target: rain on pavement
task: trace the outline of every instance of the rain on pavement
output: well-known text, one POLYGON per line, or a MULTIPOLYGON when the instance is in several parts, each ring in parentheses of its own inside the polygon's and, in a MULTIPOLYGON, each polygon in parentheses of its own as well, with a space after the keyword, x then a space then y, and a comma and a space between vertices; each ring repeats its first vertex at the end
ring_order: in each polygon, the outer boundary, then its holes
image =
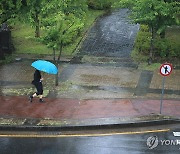
MULTIPOLYGON (((159 70, 151 71, 143 71, 137 68, 137 64, 132 61, 130 57, 130 54, 132 50, 134 41, 140 25, 132 24, 128 18, 129 11, 126 9, 121 9, 99 19, 89 31, 77 55, 75 55, 69 63, 61 63, 59 70, 59 87, 54 87, 54 76, 43 73, 44 81, 44 86, 45 96, 63 98, 77 98, 81 99, 102 98, 138 98, 136 97, 145 98, 160 98, 161 91, 162 77, 159 73, 159 70)), ((10 64, 0 66, 0 95, 28 95, 34 91, 34 90, 31 84, 34 70, 31 66, 32 60, 22 59, 22 61, 16 61, 10 64)), ((180 98, 180 80, 176 77, 180 75, 180 70, 173 70, 172 74, 166 79, 165 90, 165 98, 180 98)))
MULTIPOLYGON (((112 14, 105 16, 98 20, 89 32, 78 54, 68 63, 61 63, 59 70, 59 87, 54 87, 54 75, 49 75, 43 72, 45 96, 50 97, 87 99, 114 98, 155 98, 159 99, 161 92, 162 77, 159 73, 159 70, 151 71, 143 71, 137 68, 137 64, 131 61, 130 54, 132 50, 135 37, 140 26, 131 24, 127 18, 128 12, 127 8, 122 10, 113 12, 112 14)), ((61 146, 66 153, 77 153, 80 151, 84 150, 83 153, 90 151, 89 153, 96 152, 99 150, 99 153, 110 152, 116 153, 120 150, 125 152, 129 151, 144 152, 148 151, 146 144, 147 135, 142 135, 135 138, 131 136, 125 136, 122 138, 116 136, 104 137, 82 138, 50 139, 46 140, 38 138, 32 138, 27 140, 18 138, 18 143, 15 138, 3 138, 0 142, 2 143, 1 150, 17 151, 22 148, 23 152, 26 151, 34 153, 49 152, 60 152, 61 146), (129 149, 127 149, 127 143, 130 143, 129 149), (32 144, 32 146, 27 147, 27 144, 32 144), (86 143, 83 146, 82 143, 86 143), (94 143, 97 143, 96 147, 94 143), (40 142, 41 148, 39 145, 40 142)), ((33 60, 29 59, 22 59, 22 61, 14 61, 13 63, 0 66, 0 95, 28 95, 34 91, 31 83, 33 76, 34 70, 31 66, 33 60)), ((173 70, 172 74, 166 79, 165 90, 165 98, 175 98, 180 99, 180 82, 178 77, 180 76, 180 70, 173 70)), ((163 147, 158 147, 157 151, 161 151, 166 152, 163 147)), ((172 146, 168 152, 176 152, 172 146)), ((163 138, 167 137, 166 133, 163 137, 163 138)), ((136 106, 139 106, 140 101, 136 106)), ((103 106, 100 103, 99 106, 103 106)))

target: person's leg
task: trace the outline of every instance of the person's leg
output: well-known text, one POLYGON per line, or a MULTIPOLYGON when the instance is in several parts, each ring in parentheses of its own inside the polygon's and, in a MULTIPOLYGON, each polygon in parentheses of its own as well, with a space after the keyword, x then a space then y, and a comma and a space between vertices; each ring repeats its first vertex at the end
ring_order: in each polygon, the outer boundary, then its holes
POLYGON ((37 92, 36 91, 33 95, 29 96, 29 101, 32 102, 33 98, 37 96, 38 96, 38 85, 36 83, 35 85, 37 92))
POLYGON ((37 93, 35 93, 31 96, 34 97, 38 96, 37 95, 37 93))
POLYGON ((39 95, 39 102, 44 102, 43 98, 42 100, 43 96, 43 95, 39 95))
POLYGON ((37 93, 32 94, 34 95, 29 96, 29 99, 31 103, 33 99, 33 98, 37 96, 37 93))
POLYGON ((30 102, 32 102, 33 97, 39 96, 39 102, 44 102, 43 98, 42 100, 43 96, 43 87, 41 81, 39 84, 35 85, 35 86, 37 90, 37 92, 30 96, 29 97, 30 102))
POLYGON ((44 102, 43 98, 42 100, 43 96, 43 87, 41 81, 38 87, 39 98, 39 102, 44 102))

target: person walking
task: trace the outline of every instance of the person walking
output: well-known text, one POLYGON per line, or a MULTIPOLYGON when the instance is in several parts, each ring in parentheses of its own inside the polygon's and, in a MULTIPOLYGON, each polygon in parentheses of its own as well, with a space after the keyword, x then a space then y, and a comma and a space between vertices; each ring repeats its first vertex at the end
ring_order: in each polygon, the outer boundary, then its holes
POLYGON ((43 103, 45 101, 41 98, 43 98, 43 87, 42 83, 43 79, 41 76, 41 75, 40 71, 36 69, 34 73, 34 81, 33 79, 32 84, 36 87, 37 93, 36 91, 33 95, 29 96, 29 101, 32 102, 33 98, 37 96, 39 97, 39 102, 43 103))

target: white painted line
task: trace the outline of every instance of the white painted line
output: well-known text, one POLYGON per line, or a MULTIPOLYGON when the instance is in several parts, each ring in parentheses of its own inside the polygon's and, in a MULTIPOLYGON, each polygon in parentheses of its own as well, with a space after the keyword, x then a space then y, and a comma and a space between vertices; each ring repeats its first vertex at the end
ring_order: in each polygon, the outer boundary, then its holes
POLYGON ((180 137, 180 132, 173 132, 174 136, 176 137, 180 137))

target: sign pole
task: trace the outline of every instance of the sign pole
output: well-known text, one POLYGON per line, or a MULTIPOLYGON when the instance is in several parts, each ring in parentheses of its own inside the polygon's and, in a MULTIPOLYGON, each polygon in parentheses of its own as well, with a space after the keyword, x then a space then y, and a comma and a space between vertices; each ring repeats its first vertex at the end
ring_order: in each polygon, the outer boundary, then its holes
POLYGON ((164 89, 165 80, 165 76, 164 75, 162 82, 162 91, 161 98, 160 111, 160 115, 162 112, 162 107, 163 103, 164 89))
POLYGON ((160 115, 162 112, 163 99, 164 91, 165 77, 171 74, 172 70, 173 69, 172 64, 168 63, 165 63, 161 65, 160 69, 160 73, 163 77, 162 84, 162 93, 161 97, 160 110, 160 115))

